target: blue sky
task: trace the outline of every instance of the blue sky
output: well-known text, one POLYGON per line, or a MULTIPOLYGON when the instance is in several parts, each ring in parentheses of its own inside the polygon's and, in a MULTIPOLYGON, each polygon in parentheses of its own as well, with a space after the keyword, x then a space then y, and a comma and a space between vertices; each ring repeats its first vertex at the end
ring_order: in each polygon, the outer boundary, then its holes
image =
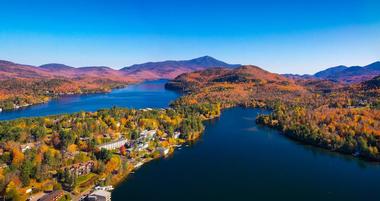
POLYGON ((380 1, 376 0, 230 0, 193 0, 189 1, 169 0, 58 0, 0 0, 0 59, 9 60, 16 62, 37 65, 54 62, 77 66, 102 65, 119 68, 136 63, 174 59, 187 59, 208 55, 232 63, 255 64, 273 72, 284 73, 313 73, 324 68, 341 64, 350 65, 364 65, 380 59, 380 1))

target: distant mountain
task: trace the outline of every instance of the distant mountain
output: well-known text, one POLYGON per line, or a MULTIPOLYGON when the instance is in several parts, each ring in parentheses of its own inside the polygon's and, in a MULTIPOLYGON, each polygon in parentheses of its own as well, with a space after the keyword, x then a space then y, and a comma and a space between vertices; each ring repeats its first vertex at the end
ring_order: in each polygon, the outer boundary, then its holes
POLYGON ((49 63, 51 64, 47 64, 39 66, 39 68, 45 69, 46 70, 53 71, 60 70, 58 71, 65 70, 72 70, 75 68, 73 67, 62 64, 54 63, 49 63))
POLYGON ((59 64, 55 63, 38 66, 19 64, 7 61, 0 60, 0 80, 15 79, 53 79, 57 78, 62 79, 107 79, 112 81, 123 82, 134 82, 139 81, 131 77, 125 76, 123 72, 107 67, 81 67, 77 68, 69 66, 63 64, 59 64))
POLYGON ((340 66, 332 67, 314 74, 315 77, 320 77, 320 78, 332 76, 339 72, 346 70, 349 67, 341 65, 340 66))
POLYGON ((172 79, 181 74, 190 72, 198 70, 201 70, 213 67, 220 67, 233 68, 238 67, 241 65, 233 64, 229 64, 218 60, 212 57, 208 56, 203 56, 205 57, 201 57, 194 59, 177 61, 171 60, 159 62, 151 62, 140 64, 133 65, 128 67, 122 68, 121 71, 125 72, 126 75, 132 75, 141 78, 148 77, 152 79, 160 79, 164 78, 168 79, 172 79))
POLYGON ((0 60, 0 80, 9 79, 23 78, 23 79, 44 78, 48 78, 52 76, 51 73, 48 72, 43 69, 38 68, 30 65, 19 64, 8 61, 6 61, 0 60))
POLYGON ((208 56, 198 58, 189 60, 177 61, 150 62, 142 64, 138 64, 118 70, 113 69, 109 67, 103 66, 75 67, 57 63, 53 63, 37 66, 19 64, 8 61, 4 61, 0 60, 0 80, 17 78, 28 79, 66 78, 70 79, 77 78, 107 79, 115 81, 130 82, 134 82, 146 80, 165 79, 171 79, 183 73, 215 67, 222 67, 233 68, 241 65, 234 65, 223 62, 208 56))
POLYGON ((359 66, 350 66, 352 67, 342 66, 332 67, 314 74, 314 76, 318 78, 344 82, 349 83, 357 83, 362 81, 369 80, 379 75, 380 75, 380 63, 379 61, 363 67, 359 66))

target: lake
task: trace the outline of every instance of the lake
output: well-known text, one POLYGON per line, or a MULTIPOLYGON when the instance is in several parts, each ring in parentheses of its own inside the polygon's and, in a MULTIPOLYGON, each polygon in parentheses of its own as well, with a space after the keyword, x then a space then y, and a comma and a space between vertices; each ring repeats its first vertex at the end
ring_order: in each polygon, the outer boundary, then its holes
MULTIPOLYGON (((379 200, 380 167, 378 163, 370 163, 351 157, 300 144, 283 136, 277 131, 269 128, 256 125, 255 118, 257 114, 269 111, 257 109, 232 108, 224 111, 220 118, 205 122, 206 128, 203 136, 194 144, 177 149, 169 158, 154 160, 144 165, 132 174, 112 192, 113 200, 147 201, 154 200, 172 201, 177 200, 314 200, 379 200)), ((68 96, 53 100, 46 104, 38 105, 19 110, 0 113, 0 119, 12 119, 22 117, 47 115, 82 111, 92 111, 102 108, 108 108, 114 106, 141 108, 149 107, 156 108, 168 107, 170 102, 180 95, 164 88, 165 81, 161 80, 138 84, 115 90, 107 94, 96 94, 76 96, 68 96)))
POLYGON ((219 119, 206 122, 206 129, 203 136, 193 145, 176 150, 171 157, 153 161, 143 166, 133 174, 112 193, 112 200, 146 201, 151 200, 180 201, 211 200, 301 200, 379 200, 380 166, 376 163, 369 163, 352 157, 330 152, 317 148, 300 144, 283 136, 277 131, 255 124, 256 115, 266 111, 255 109, 232 108, 224 111, 219 119))
POLYGON ((78 112, 81 111, 95 111, 104 108, 109 108, 114 106, 135 108, 138 109, 149 107, 154 108, 166 108, 172 100, 176 99, 180 95, 173 91, 166 90, 164 86, 167 80, 159 80, 157 81, 150 81, 138 84, 130 85, 124 88, 116 89, 109 93, 90 94, 82 95, 75 95, 65 96, 52 100, 45 104, 34 105, 16 110, 0 112, 0 120, 8 120, 22 117, 43 116, 57 114, 78 112))

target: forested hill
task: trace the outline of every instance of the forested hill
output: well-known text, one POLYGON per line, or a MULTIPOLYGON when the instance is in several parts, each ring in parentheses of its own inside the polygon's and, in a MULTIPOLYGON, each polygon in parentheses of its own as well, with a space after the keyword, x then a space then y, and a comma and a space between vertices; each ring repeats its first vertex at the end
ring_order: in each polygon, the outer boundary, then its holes
POLYGON ((255 66, 245 66, 235 69, 219 68, 193 72, 181 75, 167 84, 168 88, 187 91, 187 94, 174 104, 184 104, 189 105, 203 103, 218 103, 223 108, 236 106, 273 108, 272 114, 259 116, 257 122, 280 130, 287 136, 293 139, 334 151, 350 154, 372 160, 380 161, 380 90, 379 77, 363 82, 351 84, 341 84, 331 81, 312 78, 292 79, 265 71, 255 66))

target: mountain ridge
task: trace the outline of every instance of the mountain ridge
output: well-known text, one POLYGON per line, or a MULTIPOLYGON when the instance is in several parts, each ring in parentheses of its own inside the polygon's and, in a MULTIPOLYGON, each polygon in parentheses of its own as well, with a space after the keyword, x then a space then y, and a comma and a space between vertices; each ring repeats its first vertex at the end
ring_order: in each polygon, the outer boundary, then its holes
POLYGON ((19 78, 23 78, 27 79, 32 78, 50 78, 63 77, 68 78, 88 76, 91 77, 99 77, 104 78, 104 76, 109 76, 108 78, 116 80, 124 80, 124 79, 136 81, 158 79, 172 79, 183 73, 214 67, 237 67, 241 65, 237 64, 229 64, 209 56, 204 56, 188 60, 169 60, 157 62, 150 62, 139 64, 135 64, 118 70, 107 66, 93 66, 75 67, 59 63, 50 63, 37 66, 14 63, 10 61, 0 60, 0 79, 19 78))
POLYGON ((371 79, 379 75, 380 75, 380 61, 377 61, 372 63, 365 66, 350 66, 350 67, 342 65, 329 68, 326 69, 318 72, 313 75, 314 76, 318 78, 349 83, 356 83, 371 79))

